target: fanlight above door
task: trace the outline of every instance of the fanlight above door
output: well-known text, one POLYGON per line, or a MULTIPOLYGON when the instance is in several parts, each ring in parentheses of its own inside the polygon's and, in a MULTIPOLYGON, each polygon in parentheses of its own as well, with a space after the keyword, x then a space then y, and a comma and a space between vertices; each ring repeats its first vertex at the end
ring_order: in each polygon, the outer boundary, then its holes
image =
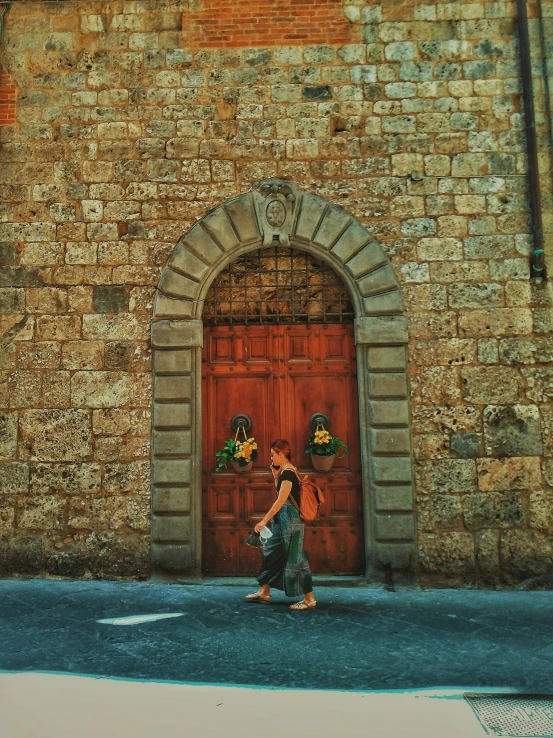
POLYGON ((354 309, 347 289, 338 276, 325 262, 316 259, 308 253, 292 248, 271 247, 247 253, 228 265, 219 275, 212 285, 205 299, 203 319, 205 325, 287 324, 296 323, 351 323, 354 318, 354 309))

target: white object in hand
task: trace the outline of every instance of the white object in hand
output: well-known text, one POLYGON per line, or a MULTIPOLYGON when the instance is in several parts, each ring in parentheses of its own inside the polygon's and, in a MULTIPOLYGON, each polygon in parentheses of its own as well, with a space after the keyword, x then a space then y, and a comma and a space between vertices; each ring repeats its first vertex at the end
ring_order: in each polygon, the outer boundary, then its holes
POLYGON ((273 534, 271 530, 266 526, 265 526, 261 529, 260 533, 260 537, 263 541, 267 541, 268 539, 272 537, 273 534))

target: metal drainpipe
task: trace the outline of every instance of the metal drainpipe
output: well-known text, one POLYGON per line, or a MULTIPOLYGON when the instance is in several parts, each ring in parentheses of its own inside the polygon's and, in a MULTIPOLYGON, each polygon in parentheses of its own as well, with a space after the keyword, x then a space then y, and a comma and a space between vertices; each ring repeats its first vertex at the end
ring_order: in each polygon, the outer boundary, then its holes
MULTIPOLYGON (((4 27, 4 20, 12 4, 11 0, 2 0, 2 4, 0 6, 0 47, 1 45, 2 38, 4 27)), ((0 75, 1 77, 2 70, 1 57, 0 60, 0 75)))
MULTIPOLYGON (((1 42, 4 25, 4 19, 8 12, 12 4, 10 0, 3 0, 2 5, 0 9, 0 44, 1 42)), ((1 70, 1 65, 0 68, 1 70)))
POLYGON ((525 123, 526 131, 532 220, 533 242, 533 248, 531 256, 531 277, 536 284, 541 284, 546 277, 544 253, 543 230, 537 142, 534 108, 534 102, 528 22, 526 4, 526 0, 517 0, 521 69, 523 88, 525 123))

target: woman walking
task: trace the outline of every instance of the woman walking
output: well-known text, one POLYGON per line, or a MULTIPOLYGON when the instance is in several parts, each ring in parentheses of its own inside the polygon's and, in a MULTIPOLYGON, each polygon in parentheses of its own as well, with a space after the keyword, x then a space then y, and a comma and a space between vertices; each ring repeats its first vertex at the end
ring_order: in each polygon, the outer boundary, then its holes
POLYGON ((299 514, 300 498, 300 485, 296 470, 291 461, 292 457, 290 442, 278 438, 271 446, 271 467, 278 495, 277 499, 263 519, 254 527, 257 533, 270 521, 273 534, 264 547, 261 570, 256 579, 260 586, 258 591, 245 597, 250 602, 269 603, 271 587, 284 591, 287 596, 303 596, 302 600, 290 606, 293 611, 312 609, 317 605, 312 589, 312 576, 303 546, 304 526, 299 514))

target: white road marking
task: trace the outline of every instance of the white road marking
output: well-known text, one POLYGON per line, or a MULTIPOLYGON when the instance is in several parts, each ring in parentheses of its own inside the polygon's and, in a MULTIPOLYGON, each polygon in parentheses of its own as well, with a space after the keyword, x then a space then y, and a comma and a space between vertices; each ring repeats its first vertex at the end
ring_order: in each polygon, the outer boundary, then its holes
POLYGON ((95 622, 104 624, 117 625, 132 625, 169 618, 183 617, 184 613, 164 613, 162 614, 150 614, 130 616, 117 618, 100 619, 95 622))

